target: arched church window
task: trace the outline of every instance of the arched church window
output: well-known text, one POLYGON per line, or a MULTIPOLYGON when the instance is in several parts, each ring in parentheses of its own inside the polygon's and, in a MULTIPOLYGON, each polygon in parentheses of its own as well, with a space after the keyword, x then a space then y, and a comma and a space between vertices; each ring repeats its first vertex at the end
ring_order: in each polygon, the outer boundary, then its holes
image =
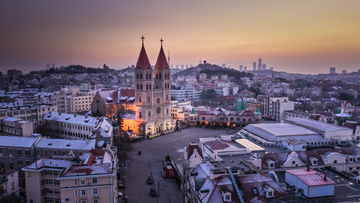
POLYGON ((141 97, 139 97, 139 102, 143 102, 141 100, 141 97))
POLYGON ((142 74, 140 74, 140 79, 142 79, 142 74))
POLYGON ((137 84, 137 89, 139 89, 139 84, 137 84))
POLYGON ((159 79, 161 79, 161 72, 159 75, 159 79))
POLYGON ((137 79, 139 79, 139 74, 137 74, 137 79))
POLYGON ((148 96, 148 102, 150 102, 150 96, 148 96))
POLYGON ((149 110, 148 115, 150 118, 151 116, 151 112, 149 110))
POLYGON ((142 84, 140 85, 140 89, 143 89, 142 84))

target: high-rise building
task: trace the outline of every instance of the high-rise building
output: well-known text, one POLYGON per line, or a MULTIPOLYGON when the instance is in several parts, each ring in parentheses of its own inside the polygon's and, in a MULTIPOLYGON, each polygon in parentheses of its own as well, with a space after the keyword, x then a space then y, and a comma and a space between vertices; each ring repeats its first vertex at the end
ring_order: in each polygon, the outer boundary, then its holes
POLYGON ((222 68, 225 68, 226 66, 226 64, 224 63, 222 63, 222 68))
POLYGON ((256 71, 256 62, 253 62, 253 71, 256 71))
POLYGON ((239 71, 243 71, 243 65, 240 65, 239 67, 239 71))
POLYGON ((266 64, 263 64, 262 68, 263 66, 263 70, 266 70, 266 64))
POLYGON ((55 68, 55 64, 53 62, 52 64, 52 68, 55 68))
POLYGON ((247 66, 244 66, 244 71, 247 71, 247 66))
POLYGON ((347 72, 348 71, 344 70, 343 69, 342 74, 347 74, 347 72))
POLYGON ((46 70, 49 70, 50 68, 50 63, 46 64, 46 70))
POLYGON ((335 74, 336 72, 336 68, 335 67, 331 67, 330 70, 330 74, 335 74))
POLYGON ((262 70, 262 64, 261 60, 263 59, 259 58, 258 61, 259 61, 258 66, 258 70, 262 70))

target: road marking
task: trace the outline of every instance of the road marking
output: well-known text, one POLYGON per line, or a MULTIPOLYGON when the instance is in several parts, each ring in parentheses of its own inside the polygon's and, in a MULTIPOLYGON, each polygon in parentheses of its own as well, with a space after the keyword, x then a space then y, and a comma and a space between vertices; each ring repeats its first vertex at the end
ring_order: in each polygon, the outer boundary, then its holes
POLYGON ((346 186, 354 190, 354 191, 358 191, 356 189, 348 185, 346 186))
POLYGON ((360 195, 353 195, 349 196, 345 196, 348 198, 355 197, 359 197, 360 195))

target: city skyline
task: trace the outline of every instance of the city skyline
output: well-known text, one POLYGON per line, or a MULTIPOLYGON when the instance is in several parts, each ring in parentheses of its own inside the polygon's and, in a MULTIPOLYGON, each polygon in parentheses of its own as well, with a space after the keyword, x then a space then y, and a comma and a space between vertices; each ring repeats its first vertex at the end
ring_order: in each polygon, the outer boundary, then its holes
POLYGON ((196 66, 200 60, 206 60, 210 63, 219 65, 224 64, 238 70, 239 65, 247 66, 251 71, 253 62, 258 62, 258 56, 262 58, 267 67, 274 67, 274 70, 306 74, 329 73, 329 67, 336 67, 337 74, 344 70, 348 72, 358 71, 360 62, 360 26, 359 1, 313 1, 260 1, 256 2, 234 1, 219 2, 215 1, 182 1, 178 2, 158 0, 144 2, 140 1, 123 2, 119 1, 98 2, 94 1, 81 2, 47 1, 42 0, 38 3, 6 1, 0 3, 0 24, 3 29, 0 35, 1 44, 0 51, 0 71, 4 72, 8 69, 18 69, 27 72, 44 68, 48 62, 63 65, 78 64, 94 67, 101 67, 105 63, 111 67, 125 67, 135 63, 141 44, 141 35, 145 37, 145 44, 151 64, 155 66, 156 54, 160 46, 160 38, 164 39, 164 49, 167 54, 170 49, 171 65, 191 64, 196 66))

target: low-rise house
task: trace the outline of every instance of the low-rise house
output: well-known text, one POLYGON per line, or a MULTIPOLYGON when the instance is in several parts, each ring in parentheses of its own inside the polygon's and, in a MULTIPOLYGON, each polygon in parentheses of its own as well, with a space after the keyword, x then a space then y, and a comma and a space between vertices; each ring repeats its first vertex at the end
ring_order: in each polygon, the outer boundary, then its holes
POLYGON ((333 181, 325 175, 319 172, 309 169, 296 169, 294 170, 286 170, 285 173, 285 182, 291 186, 295 186, 295 188, 300 189, 301 189, 301 191, 305 196, 309 198, 329 196, 333 196, 334 194, 335 186, 335 182, 333 181))

